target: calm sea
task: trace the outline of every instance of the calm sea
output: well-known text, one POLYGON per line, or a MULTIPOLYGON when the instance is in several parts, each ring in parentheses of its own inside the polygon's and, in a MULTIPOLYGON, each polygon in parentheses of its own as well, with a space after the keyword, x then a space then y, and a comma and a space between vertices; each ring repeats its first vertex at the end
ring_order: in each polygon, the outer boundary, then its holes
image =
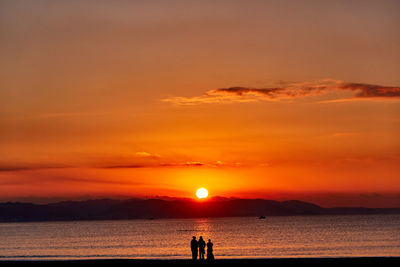
POLYGON ((362 216, 313 216, 269 217, 264 220, 252 217, 240 218, 170 219, 150 220, 96 221, 17 223, 0 223, 0 259, 74 259, 97 258, 127 258, 168 259, 191 258, 189 245, 192 235, 202 236, 206 239, 211 238, 214 244, 214 253, 216 258, 265 258, 288 257, 337 257, 360 256, 400 256, 400 215, 364 215, 362 216))

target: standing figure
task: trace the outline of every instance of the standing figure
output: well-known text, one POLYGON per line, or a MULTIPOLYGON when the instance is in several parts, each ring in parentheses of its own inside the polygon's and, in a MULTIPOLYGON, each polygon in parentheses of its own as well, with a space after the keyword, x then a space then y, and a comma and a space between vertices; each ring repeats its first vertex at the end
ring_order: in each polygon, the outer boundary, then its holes
POLYGON ((206 244, 205 241, 204 241, 202 236, 201 235, 198 242, 199 252, 199 258, 200 260, 204 260, 205 248, 206 244))
POLYGON ((190 243, 192 254, 192 260, 197 260, 198 250, 198 241, 196 240, 196 236, 193 236, 193 239, 191 241, 191 245, 190 243))
POLYGON ((211 239, 208 239, 207 246, 207 261, 212 261, 214 260, 213 249, 213 242, 212 244, 211 239))

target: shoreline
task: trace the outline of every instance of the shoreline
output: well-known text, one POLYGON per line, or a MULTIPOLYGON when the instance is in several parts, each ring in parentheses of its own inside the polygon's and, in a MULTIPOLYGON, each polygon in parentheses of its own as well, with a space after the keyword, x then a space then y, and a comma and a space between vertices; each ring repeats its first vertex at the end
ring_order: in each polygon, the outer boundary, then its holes
POLYGON ((0 265, 7 266, 18 264, 32 265, 40 264, 40 266, 53 264, 69 266, 72 264, 85 265, 91 264, 108 266, 109 265, 138 266, 162 266, 169 265, 173 266, 200 265, 227 265, 231 266, 234 264, 248 264, 252 266, 256 265, 263 266, 267 265, 271 266, 283 266, 289 264, 306 264, 309 266, 320 266, 324 264, 351 264, 373 266, 380 264, 396 264, 398 267, 400 263, 400 256, 389 256, 373 257, 341 257, 307 258, 259 258, 255 259, 251 258, 223 259, 217 259, 213 262, 201 261, 193 261, 190 259, 70 259, 49 260, 39 259, 12 259, 0 260, 0 265))

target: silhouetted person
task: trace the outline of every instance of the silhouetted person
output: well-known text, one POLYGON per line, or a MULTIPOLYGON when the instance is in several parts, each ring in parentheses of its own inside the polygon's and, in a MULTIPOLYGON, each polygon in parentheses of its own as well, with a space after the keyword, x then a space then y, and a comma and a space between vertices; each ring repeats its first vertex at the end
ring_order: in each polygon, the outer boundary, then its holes
POLYGON ((192 260, 197 260, 198 250, 198 241, 197 241, 195 236, 194 235, 192 240, 191 241, 191 245, 190 243, 192 254, 192 260))
POLYGON ((205 241, 204 241, 202 236, 201 235, 198 242, 199 252, 199 258, 200 260, 204 260, 205 248, 206 244, 205 241))
POLYGON ((211 239, 208 239, 207 246, 207 261, 212 261, 214 260, 213 249, 213 242, 212 244, 211 239))

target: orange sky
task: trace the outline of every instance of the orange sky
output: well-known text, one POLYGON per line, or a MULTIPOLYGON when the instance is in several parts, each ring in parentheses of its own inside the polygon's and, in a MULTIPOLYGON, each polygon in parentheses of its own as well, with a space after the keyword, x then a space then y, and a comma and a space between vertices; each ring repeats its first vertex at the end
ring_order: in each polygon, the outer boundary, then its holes
POLYGON ((197 187, 206 187, 212 196, 258 197, 279 199, 298 198, 329 206, 341 205, 400 206, 400 36, 399 1, 309 1, 146 1, 142 2, 106 1, 0 1, 0 200, 73 198, 88 197, 154 196, 193 197, 197 187))

